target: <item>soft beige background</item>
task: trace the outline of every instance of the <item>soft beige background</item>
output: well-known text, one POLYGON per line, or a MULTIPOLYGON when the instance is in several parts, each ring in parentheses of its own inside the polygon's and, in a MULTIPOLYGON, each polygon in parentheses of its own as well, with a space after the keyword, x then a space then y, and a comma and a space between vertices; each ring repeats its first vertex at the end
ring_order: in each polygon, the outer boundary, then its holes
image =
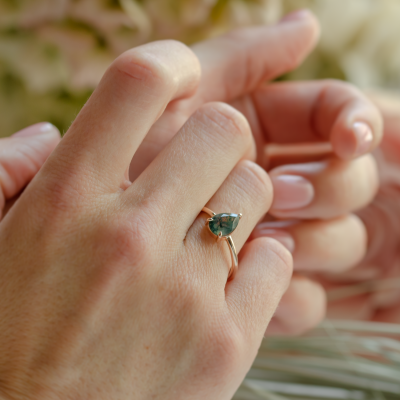
POLYGON ((306 79, 331 77, 348 80, 363 88, 382 87, 398 90, 400 85, 400 0, 172 0, 0 0, 0 136, 6 136, 27 125, 46 119, 65 131, 113 59, 122 52, 136 45, 155 39, 174 38, 189 43, 219 34, 235 27, 256 24, 275 23, 283 13, 303 7, 311 8, 321 21, 322 33, 320 45, 299 70, 290 75, 287 79, 306 79))

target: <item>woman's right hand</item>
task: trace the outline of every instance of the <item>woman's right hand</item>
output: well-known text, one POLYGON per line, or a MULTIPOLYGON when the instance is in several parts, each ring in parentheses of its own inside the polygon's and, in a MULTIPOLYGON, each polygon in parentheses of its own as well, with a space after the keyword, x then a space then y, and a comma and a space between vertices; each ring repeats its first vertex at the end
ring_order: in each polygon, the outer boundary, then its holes
POLYGON ((368 235, 368 248, 366 256, 356 268, 340 275, 332 276, 324 276, 321 281, 328 291, 328 295, 331 300, 328 309, 328 316, 335 319, 370 320, 388 323, 400 323, 400 254, 399 250, 400 240, 400 97, 383 92, 370 92, 369 96, 383 114, 385 133, 380 148, 374 153, 378 168, 380 181, 377 195, 371 203, 359 211, 359 216, 365 225, 368 235))
POLYGON ((291 254, 280 244, 271 238, 261 238, 245 243, 256 224, 268 210, 272 200, 272 188, 267 173, 253 162, 244 160, 252 153, 252 135, 246 119, 232 107, 221 103, 210 103, 200 107, 141 175, 132 184, 127 178, 127 170, 131 159, 149 129, 170 101, 186 96, 194 90, 200 77, 199 63, 194 54, 182 44, 168 41, 152 43, 129 51, 116 60, 57 148, 0 224, 0 398, 9 400, 32 399, 230 399, 252 364, 269 321, 290 280, 292 265, 291 254), (243 217, 233 236, 240 259, 238 274, 227 283, 230 261, 227 243, 215 239, 205 226, 207 216, 200 211, 206 205, 216 212, 242 212, 243 217))

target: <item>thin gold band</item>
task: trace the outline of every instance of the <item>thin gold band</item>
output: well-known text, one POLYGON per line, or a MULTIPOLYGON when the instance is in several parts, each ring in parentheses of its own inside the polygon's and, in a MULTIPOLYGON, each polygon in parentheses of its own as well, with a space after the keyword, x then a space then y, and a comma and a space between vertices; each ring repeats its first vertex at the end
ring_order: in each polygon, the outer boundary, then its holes
MULTIPOLYGON (((225 239, 229 247, 231 255, 232 264, 229 271, 228 276, 228 280, 232 280, 234 277, 237 271, 238 267, 238 258, 235 246, 231 236, 229 235, 230 236, 223 237, 221 238, 225 239)), ((205 207, 201 210, 211 217, 215 216, 216 215, 213 211, 206 207, 205 207)), ((218 235, 217 238, 218 240, 218 235)))

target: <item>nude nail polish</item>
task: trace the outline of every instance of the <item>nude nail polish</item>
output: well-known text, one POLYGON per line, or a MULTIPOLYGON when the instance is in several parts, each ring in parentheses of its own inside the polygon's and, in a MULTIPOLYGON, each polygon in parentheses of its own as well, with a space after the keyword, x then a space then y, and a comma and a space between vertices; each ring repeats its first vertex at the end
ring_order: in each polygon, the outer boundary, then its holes
POLYGON ((310 11, 307 9, 301 9, 290 13, 281 18, 280 23, 290 22, 293 21, 297 21, 305 18, 309 16, 310 15, 310 11))
POLYGON ((366 123, 362 122, 357 122, 353 124, 353 131, 355 135, 356 139, 356 147, 354 152, 354 156, 359 156, 367 153, 371 146, 373 139, 373 134, 371 129, 366 123))
POLYGON ((26 137, 38 135, 52 131, 58 129, 55 126, 50 123, 44 122, 46 123, 40 123, 32 125, 15 133, 12 137, 26 137))
POLYGON ((274 239, 281 243, 286 249, 292 253, 294 252, 295 248, 295 242, 293 238, 289 233, 282 230, 263 228, 261 228, 257 233, 258 238, 259 237, 269 237, 274 239))
POLYGON ((274 197, 271 209, 276 210, 294 210, 302 208, 308 205, 313 201, 314 195, 314 189, 312 183, 303 177, 296 175, 278 175, 280 176, 271 177, 274 189, 274 197))

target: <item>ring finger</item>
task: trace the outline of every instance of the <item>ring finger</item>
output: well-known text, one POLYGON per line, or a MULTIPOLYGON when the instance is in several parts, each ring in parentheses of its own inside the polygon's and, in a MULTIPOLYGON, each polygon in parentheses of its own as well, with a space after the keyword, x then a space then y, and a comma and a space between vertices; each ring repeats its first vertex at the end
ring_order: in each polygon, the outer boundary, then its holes
MULTIPOLYGON (((236 166, 215 194, 207 204, 207 207, 217 214, 225 212, 230 213, 242 214, 243 215, 236 230, 231 235, 238 253, 246 242, 257 222, 261 220, 268 210, 272 200, 272 186, 269 178, 266 172, 256 164, 247 160, 242 160, 236 166)), ((217 241, 215 237, 204 227, 207 216, 208 215, 204 214, 199 216, 189 231, 185 242, 190 246, 198 246, 200 237, 204 244, 211 252, 211 258, 218 259, 224 258, 226 263, 230 263, 228 244, 222 243, 226 240, 217 241)), ((217 268, 221 280, 226 280, 226 271, 217 268)), ((230 265, 226 265, 228 271, 230 265)))

